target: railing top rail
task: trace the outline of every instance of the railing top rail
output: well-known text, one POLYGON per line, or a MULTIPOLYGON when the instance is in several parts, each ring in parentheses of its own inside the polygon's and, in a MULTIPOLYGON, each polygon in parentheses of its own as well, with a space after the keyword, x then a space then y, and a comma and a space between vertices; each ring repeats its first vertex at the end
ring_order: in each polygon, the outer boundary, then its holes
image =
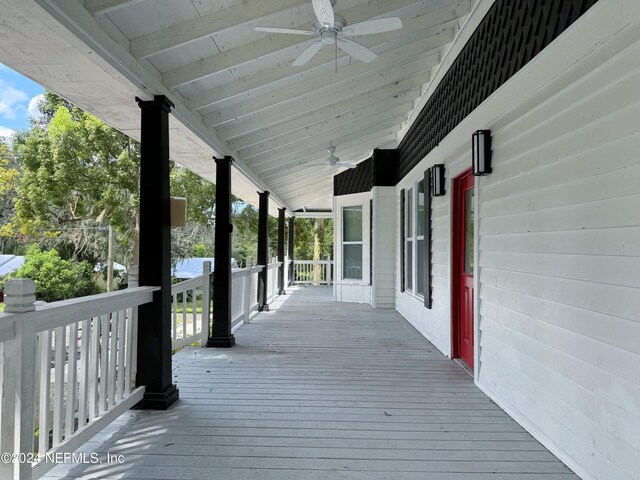
POLYGON ((249 268, 236 268, 232 269, 232 277, 241 277, 248 274, 252 274, 263 270, 264 266, 260 265, 256 265, 249 268))
POLYGON ((200 286, 205 275, 202 275, 188 279, 182 281, 171 285, 172 294, 187 289, 193 288, 193 286, 200 286))
POLYGON ((22 313, 0 313, 0 333, 8 322, 33 322, 36 332, 43 331, 71 324, 83 320, 150 302, 152 298, 153 292, 160 290, 160 287, 146 286, 82 297, 45 304, 36 306, 36 310, 22 313))

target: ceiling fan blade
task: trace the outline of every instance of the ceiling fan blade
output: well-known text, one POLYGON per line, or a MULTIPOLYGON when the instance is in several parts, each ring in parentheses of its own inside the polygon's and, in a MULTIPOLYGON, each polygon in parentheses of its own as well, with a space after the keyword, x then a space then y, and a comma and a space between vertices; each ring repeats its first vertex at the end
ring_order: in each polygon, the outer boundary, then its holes
POLYGON ((333 7, 330 0, 312 0, 313 8, 316 16, 318 20, 321 25, 330 28, 334 28, 334 14, 333 7))
POLYGON ((313 56, 319 52, 323 45, 321 41, 317 40, 310 44, 295 60, 292 65, 295 66, 300 66, 304 65, 311 60, 313 56))
POLYGON ((352 40, 343 38, 339 38, 337 41, 338 47, 348 54, 366 63, 369 63, 377 58, 377 54, 368 48, 352 40))
POLYGON ((402 20, 398 17, 390 17, 386 18, 375 19, 361 22, 345 27, 341 33, 346 36, 355 36, 380 33, 397 30, 403 28, 402 20))
POLYGON ((342 162, 338 162, 335 166, 339 168, 343 168, 352 169, 357 167, 357 165, 352 163, 342 162))
POLYGON ((258 26, 253 28, 255 31, 271 33, 293 34, 313 36, 319 34, 314 31, 309 31, 293 29, 284 28, 276 27, 262 27, 258 26))

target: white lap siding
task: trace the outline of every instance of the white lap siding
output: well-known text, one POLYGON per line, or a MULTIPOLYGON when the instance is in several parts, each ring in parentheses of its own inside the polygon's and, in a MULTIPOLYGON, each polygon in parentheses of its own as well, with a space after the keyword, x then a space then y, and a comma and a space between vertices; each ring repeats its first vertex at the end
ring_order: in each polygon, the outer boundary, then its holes
MULTIPOLYGON (((470 141, 473 130, 489 128, 493 137, 493 174, 477 179, 477 288, 476 383, 495 401, 585 479, 638 480, 640 469, 640 2, 628 0, 603 0, 478 108, 398 185, 397 194, 433 163, 446 163, 448 183, 462 164, 470 166, 470 141)), ((450 187, 445 198, 433 200, 434 308, 431 312, 397 288, 397 309, 444 353, 450 353, 450 187)))

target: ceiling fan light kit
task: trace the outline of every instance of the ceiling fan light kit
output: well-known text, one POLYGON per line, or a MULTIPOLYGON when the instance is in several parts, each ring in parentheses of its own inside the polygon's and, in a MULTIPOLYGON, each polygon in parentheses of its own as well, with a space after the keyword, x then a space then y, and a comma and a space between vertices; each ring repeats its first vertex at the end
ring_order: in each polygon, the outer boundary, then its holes
POLYGON ((312 31, 275 27, 255 27, 254 30, 262 32, 304 35, 309 36, 319 36, 319 39, 311 43, 296 59, 292 65, 297 66, 305 65, 321 50, 324 45, 334 45, 350 56, 366 63, 371 62, 377 58, 377 54, 370 49, 356 42, 348 37, 388 32, 401 29, 403 25, 401 19, 397 17, 392 17, 369 20, 357 23, 349 26, 345 18, 335 14, 333 8, 337 0, 312 0, 313 7, 316 18, 314 22, 312 31))

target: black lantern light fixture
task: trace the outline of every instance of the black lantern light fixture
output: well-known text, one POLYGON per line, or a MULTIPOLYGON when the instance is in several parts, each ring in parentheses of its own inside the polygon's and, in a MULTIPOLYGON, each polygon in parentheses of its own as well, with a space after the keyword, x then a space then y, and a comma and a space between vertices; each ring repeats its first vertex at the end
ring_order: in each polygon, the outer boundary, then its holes
POLYGON ((473 172, 473 176, 482 176, 487 175, 492 172, 491 161, 491 130, 479 130, 474 132, 472 138, 472 150, 473 172))
POLYGON ((431 176, 432 196, 436 197, 445 195, 445 164, 436 164, 431 167, 431 176))

